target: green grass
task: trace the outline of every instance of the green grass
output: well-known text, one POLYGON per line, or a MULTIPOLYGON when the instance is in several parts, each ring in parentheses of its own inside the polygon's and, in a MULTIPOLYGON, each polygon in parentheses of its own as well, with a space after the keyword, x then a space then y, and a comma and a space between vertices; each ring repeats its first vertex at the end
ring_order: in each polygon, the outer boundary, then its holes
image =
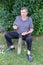
MULTIPOLYGON (((40 37, 33 37, 32 52, 33 58, 33 62, 29 62, 26 55, 26 45, 23 45, 22 48, 22 52, 19 56, 17 53, 17 41, 15 41, 16 49, 4 54, 0 54, 0 65, 43 65, 43 36, 38 36, 40 37)), ((3 44, 5 45, 5 49, 4 47, 5 50, 7 46, 6 47, 6 42, 4 37, 3 34, 0 33, 0 45, 3 44)))

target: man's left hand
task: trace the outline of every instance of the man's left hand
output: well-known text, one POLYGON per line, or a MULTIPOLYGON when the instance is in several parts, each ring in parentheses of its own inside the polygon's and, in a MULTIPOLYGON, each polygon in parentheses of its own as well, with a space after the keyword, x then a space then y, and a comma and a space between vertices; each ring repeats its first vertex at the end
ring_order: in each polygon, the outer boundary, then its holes
POLYGON ((23 32, 22 35, 24 36, 28 34, 28 32, 23 32))

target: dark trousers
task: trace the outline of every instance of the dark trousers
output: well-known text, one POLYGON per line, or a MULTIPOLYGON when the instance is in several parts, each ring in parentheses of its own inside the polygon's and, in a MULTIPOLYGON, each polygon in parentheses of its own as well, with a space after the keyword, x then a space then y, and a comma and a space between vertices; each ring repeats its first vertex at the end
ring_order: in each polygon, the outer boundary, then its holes
MULTIPOLYGON (((5 34, 5 38, 8 46, 9 46, 13 45, 12 40, 13 39, 18 39, 19 38, 19 34, 16 32, 8 32, 5 34)), ((27 49, 31 51, 32 41, 32 36, 30 35, 24 35, 26 36, 22 36, 22 39, 26 41, 27 45, 27 49)))

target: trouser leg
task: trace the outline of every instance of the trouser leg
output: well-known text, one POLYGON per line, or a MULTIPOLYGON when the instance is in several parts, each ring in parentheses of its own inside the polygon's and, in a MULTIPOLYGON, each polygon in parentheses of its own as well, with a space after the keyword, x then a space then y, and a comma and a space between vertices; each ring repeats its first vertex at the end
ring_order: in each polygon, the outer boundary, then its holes
POLYGON ((9 46, 13 45, 12 40, 13 39, 18 39, 19 38, 19 34, 16 32, 8 32, 5 34, 5 38, 8 46, 9 46))
POLYGON ((31 51, 32 43, 32 36, 28 35, 26 38, 27 45, 27 49, 31 51))
POLYGON ((30 35, 25 35, 27 36, 23 36, 23 40, 25 40, 27 44, 27 49, 31 51, 32 41, 32 36, 30 35))

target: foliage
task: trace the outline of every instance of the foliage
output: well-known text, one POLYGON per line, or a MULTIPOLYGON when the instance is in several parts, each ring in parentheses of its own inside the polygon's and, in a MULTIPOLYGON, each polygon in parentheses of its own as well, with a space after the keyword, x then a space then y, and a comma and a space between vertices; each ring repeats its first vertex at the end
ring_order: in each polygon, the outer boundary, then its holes
POLYGON ((9 31, 12 30, 13 21, 14 21, 16 16, 19 15, 20 15, 20 11, 21 7, 25 6, 26 7, 27 7, 29 11, 28 16, 31 16, 33 20, 34 26, 34 33, 32 34, 37 35, 43 34, 43 0, 0 0, 0 15, 1 13, 0 18, 0 28, 2 31, 4 27, 4 30, 8 31, 9 29, 9 31), (2 6, 2 4, 3 4, 3 5, 2 6))

